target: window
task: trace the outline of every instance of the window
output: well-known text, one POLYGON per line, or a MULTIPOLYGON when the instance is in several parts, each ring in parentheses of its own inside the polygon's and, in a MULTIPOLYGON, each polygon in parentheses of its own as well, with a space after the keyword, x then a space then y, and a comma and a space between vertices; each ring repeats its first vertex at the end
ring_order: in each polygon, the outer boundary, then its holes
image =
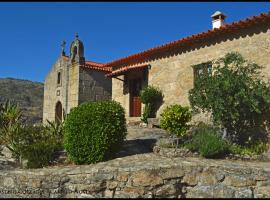
POLYGON ((196 65, 193 66, 194 74, 194 82, 195 84, 196 80, 199 80, 197 79, 205 75, 211 75, 212 73, 212 62, 205 62, 207 63, 203 63, 196 65))
POLYGON ((58 72, 57 77, 57 85, 61 85, 61 72, 58 72))

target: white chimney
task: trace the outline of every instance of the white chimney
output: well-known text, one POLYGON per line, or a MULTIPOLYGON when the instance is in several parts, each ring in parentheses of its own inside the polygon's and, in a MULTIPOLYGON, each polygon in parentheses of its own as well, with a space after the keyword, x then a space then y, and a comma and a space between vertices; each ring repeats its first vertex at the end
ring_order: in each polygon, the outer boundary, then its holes
POLYGON ((225 20, 226 16, 221 12, 220 11, 216 11, 212 16, 211 14, 212 20, 212 29, 219 28, 225 24, 225 20))

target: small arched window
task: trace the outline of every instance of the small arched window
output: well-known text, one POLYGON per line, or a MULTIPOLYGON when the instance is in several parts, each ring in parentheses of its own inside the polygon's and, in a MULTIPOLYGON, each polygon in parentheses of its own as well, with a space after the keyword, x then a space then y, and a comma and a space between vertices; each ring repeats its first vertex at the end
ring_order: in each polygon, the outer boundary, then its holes
POLYGON ((61 72, 58 72, 57 75, 57 85, 61 85, 61 72))

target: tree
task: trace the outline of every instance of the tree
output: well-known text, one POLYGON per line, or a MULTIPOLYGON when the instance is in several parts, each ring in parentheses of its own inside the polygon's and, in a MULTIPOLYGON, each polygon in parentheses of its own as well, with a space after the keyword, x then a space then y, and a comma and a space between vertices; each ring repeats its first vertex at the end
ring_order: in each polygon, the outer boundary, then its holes
POLYGON ((261 71, 262 67, 254 63, 249 62, 242 57, 239 53, 233 52, 227 54, 222 58, 214 62, 214 69, 212 74, 204 74, 195 81, 194 88, 189 91, 189 98, 193 111, 211 112, 215 124, 219 124, 227 131, 228 137, 231 141, 235 142, 241 145, 250 145, 258 140, 263 141, 267 139, 267 127, 269 127, 270 115, 270 85, 262 80, 261 71))

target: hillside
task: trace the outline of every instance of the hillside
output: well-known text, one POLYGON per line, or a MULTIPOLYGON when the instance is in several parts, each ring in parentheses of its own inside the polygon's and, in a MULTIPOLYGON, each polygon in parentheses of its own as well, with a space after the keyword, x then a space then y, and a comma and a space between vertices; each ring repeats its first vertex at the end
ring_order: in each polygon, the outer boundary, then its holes
POLYGON ((17 79, 11 78, 0 78, 0 103, 4 102, 8 99, 15 102, 19 105, 22 110, 23 114, 23 119, 27 124, 31 124, 38 123, 42 121, 43 99, 43 83, 17 79))

